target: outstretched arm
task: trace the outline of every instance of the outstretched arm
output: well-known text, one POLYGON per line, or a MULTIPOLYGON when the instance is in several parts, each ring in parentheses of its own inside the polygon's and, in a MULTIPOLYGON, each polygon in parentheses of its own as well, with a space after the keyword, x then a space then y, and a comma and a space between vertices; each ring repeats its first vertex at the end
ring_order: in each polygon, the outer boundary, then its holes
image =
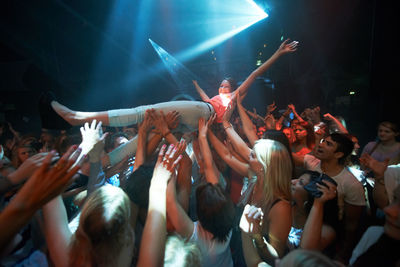
POLYGON ((196 89, 200 96, 203 101, 208 101, 210 99, 206 93, 204 91, 198 84, 196 80, 194 80, 192 81, 196 89))
POLYGON ((298 120, 298 121, 302 122, 300 121, 304 121, 304 119, 297 113, 294 105, 293 104, 289 104, 288 107, 289 108, 290 108, 294 115, 298 120))
POLYGON ((166 145, 163 145, 158 157, 157 163, 155 167, 149 191, 149 201, 148 212, 143 232, 141 245, 140 246, 140 252, 137 267, 158 266, 163 266, 166 237, 166 195, 168 182, 175 173, 175 169, 182 157, 182 156, 173 149, 174 145, 170 145, 164 156, 166 145))
POLYGON ((335 117, 329 113, 325 113, 327 114, 324 114, 324 118, 330 121, 335 124, 340 133, 342 133, 347 134, 348 132, 348 131, 344 125, 335 117))
POLYGON ((250 86, 258 76, 259 76, 266 72, 279 57, 285 54, 290 53, 291 53, 297 50, 298 41, 294 41, 288 44, 289 40, 290 39, 286 39, 269 59, 260 66, 250 74, 247 78, 239 87, 236 91, 241 95, 242 95, 246 94, 250 86))
POLYGON ((146 147, 148 135, 148 133, 150 129, 152 121, 150 114, 150 110, 145 111, 145 116, 143 121, 140 125, 138 131, 138 140, 133 171, 137 170, 145 161, 146 159, 146 147))
POLYGON ((76 157, 69 160, 68 159, 72 152, 73 148, 71 148, 63 157, 57 167, 50 167, 52 158, 55 154, 55 152, 50 152, 43 161, 41 168, 37 169, 7 206, 0 214, 0 225, 1 229, 8 229, 0 234, 0 251, 2 251, 13 237, 32 217, 36 211, 53 198, 61 193, 68 185, 71 181, 72 176, 77 172, 80 166, 77 166, 71 169, 70 168, 76 159, 76 157))
POLYGON ((229 104, 225 113, 222 119, 222 124, 229 139, 233 145, 234 148, 239 154, 242 158, 247 159, 251 151, 251 150, 243 140, 236 132, 233 128, 232 124, 229 122, 231 114, 232 114, 233 110, 233 105, 236 103, 234 102, 230 104, 229 104))
POLYGON ((219 156, 220 156, 222 160, 228 164, 228 166, 235 170, 238 173, 243 176, 247 176, 248 174, 249 169, 249 165, 237 159, 231 152, 214 134, 211 130, 208 130, 208 138, 219 156))
POLYGON ((238 96, 237 99, 237 107, 238 111, 242 124, 244 132, 250 143, 253 146, 256 140, 258 140, 258 138, 256 133, 254 130, 254 125, 249 117, 246 113, 245 109, 242 104, 242 97, 238 96))
POLYGON ((215 164, 213 160, 212 154, 208 143, 207 137, 207 133, 209 125, 212 123, 215 118, 215 114, 206 122, 204 118, 202 116, 199 120, 199 133, 198 138, 200 149, 204 162, 204 167, 205 175, 207 182, 209 182, 213 184, 217 184, 219 181, 220 173, 215 164))

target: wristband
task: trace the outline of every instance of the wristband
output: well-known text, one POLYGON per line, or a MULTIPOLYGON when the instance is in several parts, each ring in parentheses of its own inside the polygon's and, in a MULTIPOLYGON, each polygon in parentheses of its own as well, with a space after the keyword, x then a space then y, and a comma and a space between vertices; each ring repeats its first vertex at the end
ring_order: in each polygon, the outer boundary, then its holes
POLYGON ((231 123, 227 126, 224 126, 224 130, 229 129, 227 128, 232 128, 233 127, 231 123))

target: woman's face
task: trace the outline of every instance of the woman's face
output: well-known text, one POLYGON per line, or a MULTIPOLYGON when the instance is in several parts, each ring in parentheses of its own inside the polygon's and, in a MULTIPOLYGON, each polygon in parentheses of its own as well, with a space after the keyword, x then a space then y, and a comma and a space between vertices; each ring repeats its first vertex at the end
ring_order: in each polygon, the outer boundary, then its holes
POLYGON ((289 142, 293 142, 294 139, 293 132, 290 128, 285 128, 282 130, 284 134, 285 134, 289 141, 289 142))
POLYGON ((295 135, 297 140, 304 140, 302 139, 306 138, 307 134, 307 130, 300 125, 294 125, 293 130, 293 131, 295 135))
POLYGON ((395 132, 390 128, 384 125, 380 125, 378 129, 378 136, 381 141, 387 141, 394 140, 397 135, 397 133, 395 132))
POLYGON ((224 94, 231 93, 231 85, 228 80, 223 80, 220 85, 219 90, 219 94, 224 94))
POLYGON ((22 147, 18 149, 18 157, 22 164, 26 159, 27 159, 35 154, 35 152, 33 148, 27 147, 22 147))
POLYGON ((304 186, 308 184, 310 181, 310 175, 308 174, 302 174, 298 179, 294 179, 291 181, 292 185, 291 186, 292 198, 297 202, 298 202, 302 203, 308 199, 308 193, 304 188, 304 186))

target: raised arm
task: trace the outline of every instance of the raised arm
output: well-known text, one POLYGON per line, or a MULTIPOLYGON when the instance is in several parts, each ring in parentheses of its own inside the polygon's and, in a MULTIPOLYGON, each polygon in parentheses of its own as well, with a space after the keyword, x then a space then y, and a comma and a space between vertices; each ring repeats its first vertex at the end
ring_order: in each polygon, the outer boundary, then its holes
POLYGON ((72 152, 73 148, 71 148, 60 160, 58 165, 51 167, 50 166, 52 159, 55 155, 55 152, 50 152, 43 161, 41 167, 37 169, 2 212, 0 214, 0 225, 1 229, 7 229, 7 231, 2 231, 0 238, 0 251, 2 251, 18 231, 31 219, 35 212, 39 209, 46 203, 62 192, 68 185, 71 181, 71 177, 77 172, 80 167, 80 165, 70 169, 76 158, 68 159, 72 152), (65 164, 63 168, 61 164, 65 164))
POLYGON ((148 135, 148 133, 150 129, 152 121, 150 114, 150 110, 147 110, 145 113, 144 119, 142 123, 140 125, 138 131, 138 140, 133 171, 137 170, 145 161, 146 159, 146 147, 148 135))
POLYGON ((348 134, 348 131, 344 125, 335 117, 329 113, 324 114, 324 116, 325 119, 330 121, 336 126, 340 133, 348 134))
POLYGON ((233 128, 232 124, 229 122, 231 115, 233 111, 233 105, 231 105, 236 103, 231 103, 233 104, 228 105, 227 109, 222 119, 222 124, 229 139, 235 149, 243 159, 248 159, 251 150, 243 140, 236 132, 233 128))
POLYGON ((291 53, 297 50, 298 41, 294 41, 289 43, 289 39, 286 39, 269 59, 260 66, 249 75, 246 79, 239 87, 236 91, 241 95, 242 95, 246 94, 250 86, 258 76, 259 76, 266 72, 279 57, 285 54, 290 53, 291 53))
POLYGON ((208 130, 208 138, 214 148, 223 161, 227 163, 229 167, 233 169, 238 173, 243 176, 247 176, 248 174, 249 166, 248 164, 241 161, 233 155, 229 149, 217 138, 211 130, 208 130))
POLYGON ((195 87, 197 92, 198 92, 200 96, 203 101, 208 101, 210 99, 206 93, 204 91, 198 84, 196 80, 194 80, 192 81, 195 87))
POLYGON ((255 141, 258 140, 258 137, 255 131, 254 132, 254 127, 255 127, 251 120, 247 114, 245 109, 242 104, 242 99, 244 99, 240 96, 238 96, 237 99, 237 107, 238 111, 242 124, 244 132, 249 141, 252 146, 254 146, 255 141))
POLYGON ((167 210, 168 218, 174 227, 175 231, 180 235, 185 238, 190 238, 193 232, 194 224, 185 211, 178 200, 178 194, 176 190, 177 188, 176 183, 177 179, 173 178, 168 185, 167 194, 167 210))
POLYGON ((322 193, 321 197, 314 199, 314 202, 305 224, 301 239, 300 246, 301 248, 313 250, 317 250, 321 251, 327 247, 335 239, 336 235, 335 231, 329 226, 323 224, 323 219, 324 205, 327 201, 335 198, 337 194, 336 191, 336 186, 330 182, 324 181, 324 182, 328 187, 318 184, 317 185, 318 188, 322 193))
POLYGON ((297 120, 301 122, 302 121, 304 121, 304 119, 297 113, 294 105, 293 104, 289 104, 288 107, 289 108, 290 108, 294 115, 297 119, 297 120))
POLYGON ((166 145, 163 145, 160 151, 151 182, 149 193, 149 203, 147 217, 142 236, 139 257, 137 265, 139 267, 163 266, 166 237, 166 195, 168 182, 175 172, 175 169, 182 157, 173 148, 171 144, 165 154, 166 145))
POLYGON ((206 122, 204 118, 202 116, 199 120, 199 130, 198 139, 201 153, 203 158, 205 175, 207 182, 209 182, 213 184, 217 184, 219 181, 220 173, 215 164, 213 158, 210 147, 209 146, 207 138, 207 133, 209 125, 212 124, 213 120, 215 119, 215 115, 212 117, 206 122))

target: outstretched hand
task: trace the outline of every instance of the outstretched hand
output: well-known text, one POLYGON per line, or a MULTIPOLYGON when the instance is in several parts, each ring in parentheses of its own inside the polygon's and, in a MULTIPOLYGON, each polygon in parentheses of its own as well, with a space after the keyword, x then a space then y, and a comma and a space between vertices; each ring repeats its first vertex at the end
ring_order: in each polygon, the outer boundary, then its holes
POLYGON ((63 192, 72 181, 71 179, 81 166, 79 164, 72 167, 77 160, 81 150, 79 147, 76 151, 78 151, 71 156, 71 155, 75 150, 77 146, 72 146, 53 167, 50 166, 52 159, 55 155, 54 151, 48 153, 40 168, 36 170, 17 194, 16 198, 23 199, 24 203, 27 203, 28 207, 34 209, 38 209, 52 199, 63 192))
POLYGON ((81 133, 82 137, 82 142, 79 147, 82 149, 81 155, 87 155, 99 141, 102 141, 107 136, 103 134, 102 129, 102 122, 100 122, 96 125, 97 121, 93 120, 90 126, 88 122, 85 123, 83 127, 80 128, 81 133))
POLYGON ((204 117, 199 118, 198 125, 199 132, 199 136, 206 136, 210 125, 212 125, 216 117, 216 114, 213 114, 208 120, 207 122, 206 122, 204 117))
POLYGON ((298 47, 299 42, 297 41, 293 41, 289 43, 290 39, 288 37, 280 46, 277 52, 281 54, 291 53, 296 51, 298 47))
POLYGON ((231 118, 233 112, 236 104, 236 101, 232 101, 234 102, 230 102, 226 109, 224 114, 222 118, 222 122, 223 121, 229 122, 231 118))
POLYGON ((179 143, 177 147, 171 143, 165 153, 166 145, 164 144, 160 150, 157 162, 155 166, 153 174, 152 183, 156 181, 161 183, 166 184, 173 174, 175 174, 175 170, 182 157, 181 152, 182 154, 183 144, 179 143))

